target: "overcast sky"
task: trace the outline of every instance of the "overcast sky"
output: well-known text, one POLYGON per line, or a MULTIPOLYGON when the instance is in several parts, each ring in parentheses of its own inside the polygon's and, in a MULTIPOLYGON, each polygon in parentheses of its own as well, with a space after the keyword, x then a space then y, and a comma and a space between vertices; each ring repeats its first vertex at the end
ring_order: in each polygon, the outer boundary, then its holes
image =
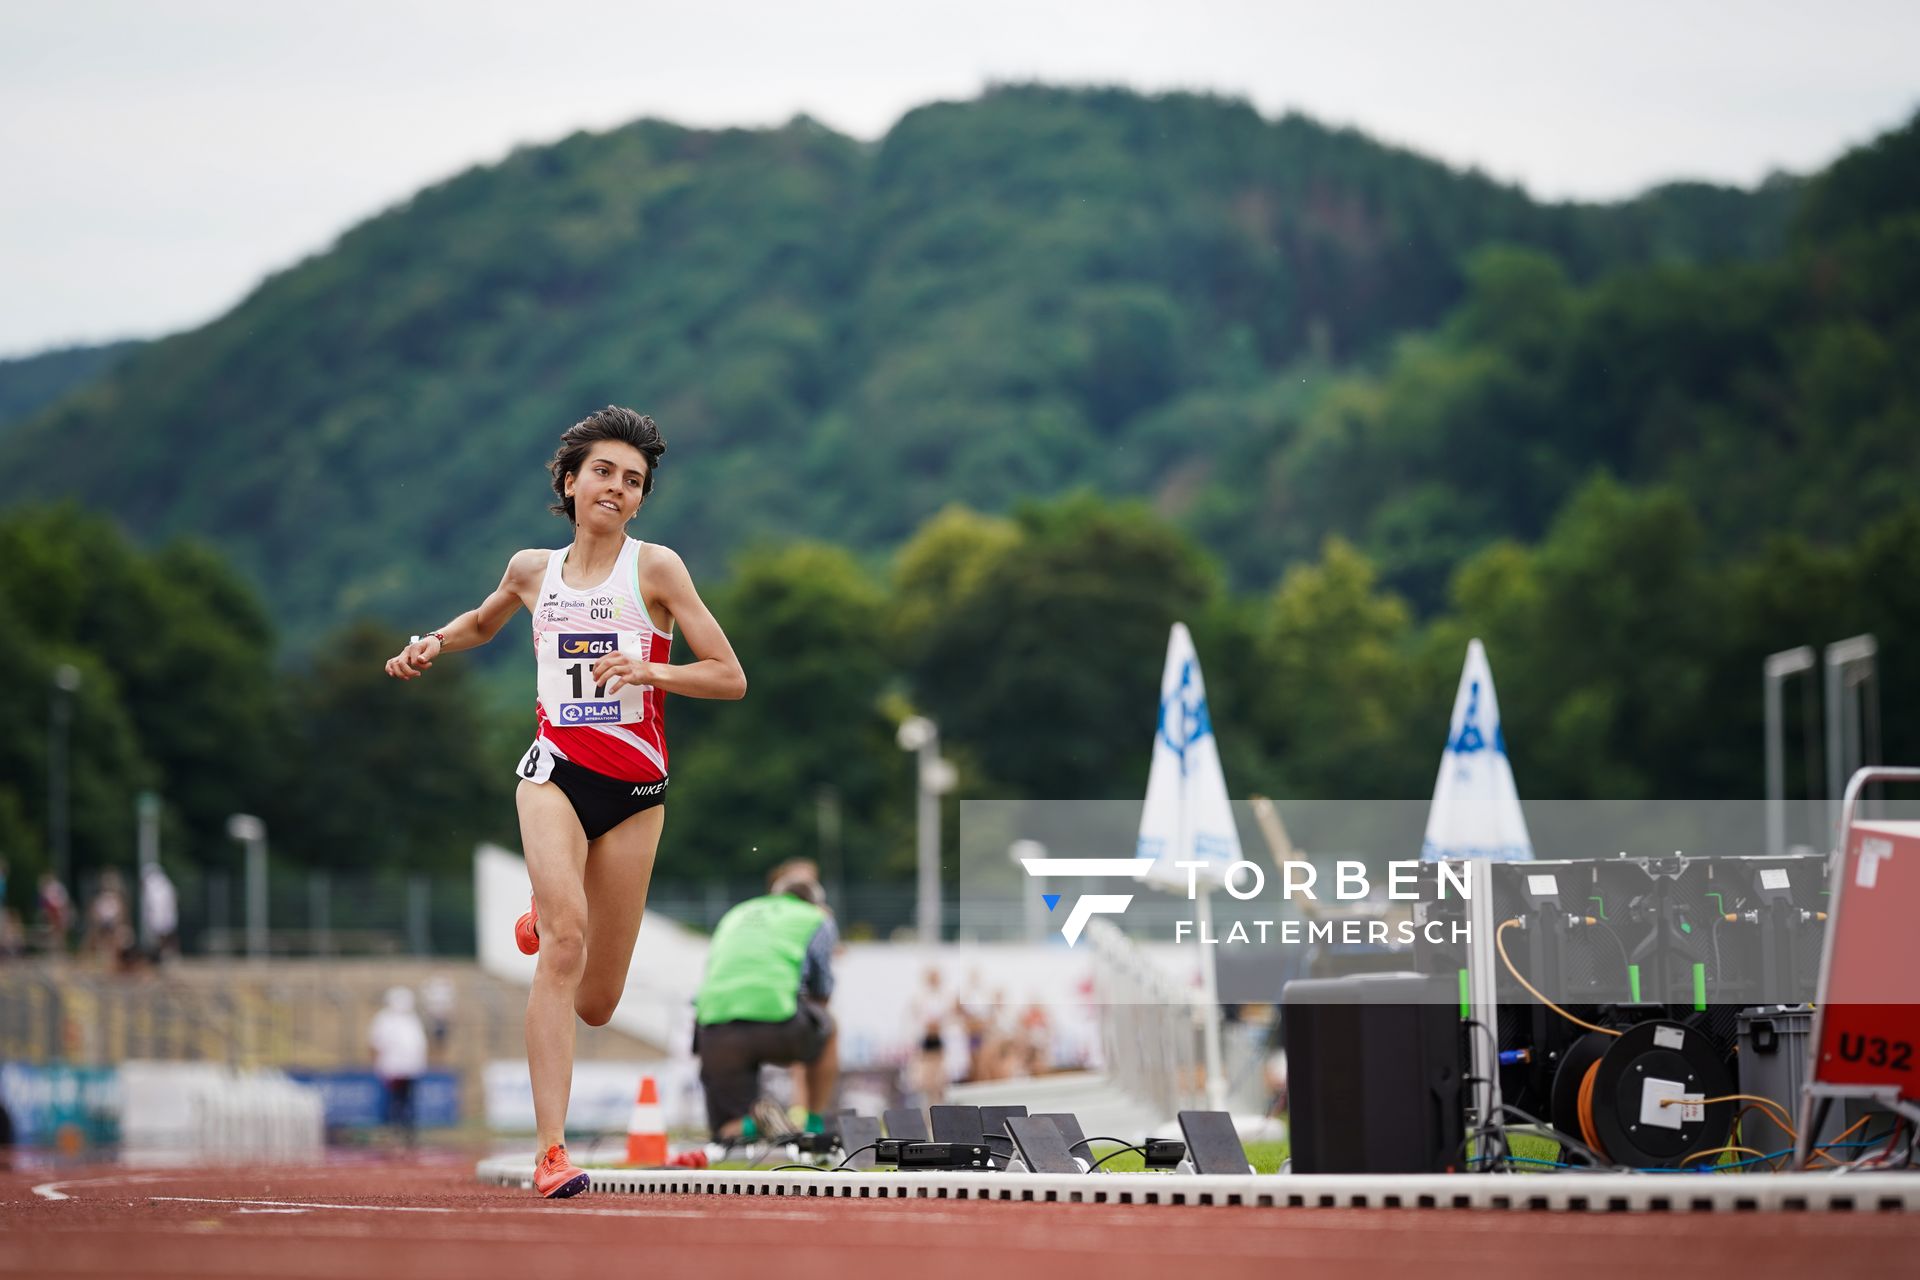
POLYGON ((325 247, 340 231, 430 182, 530 143, 651 114, 696 125, 780 123, 801 110, 857 137, 877 137, 914 104, 973 96, 989 81, 1029 80, 1211 90, 1249 98, 1271 117, 1291 108, 1511 180, 1544 197, 1612 199, 1679 176, 1751 185, 1772 170, 1806 171, 1907 118, 1920 102, 1920 4, 1910 0, 1605 0, 1599 3, 1402 0, 1149 0, 967 0, 963 3, 704 0, 617 3, 384 0, 0 0, 0 354, 191 327, 226 310, 266 273, 325 247))

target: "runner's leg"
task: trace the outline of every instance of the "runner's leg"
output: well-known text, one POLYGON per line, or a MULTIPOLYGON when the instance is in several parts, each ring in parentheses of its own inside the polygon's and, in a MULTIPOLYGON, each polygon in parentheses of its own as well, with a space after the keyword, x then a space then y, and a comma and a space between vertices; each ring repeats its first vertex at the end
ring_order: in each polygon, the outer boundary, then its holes
POLYGON ((585 970, 574 997, 574 1009, 582 1020, 593 1026, 604 1025, 611 1017, 625 989, 633 950, 644 910, 667 806, 661 804, 632 815, 592 843, 585 863, 584 882, 587 910, 585 970))
POLYGON ((801 1064, 805 1087, 804 1103, 810 1112, 820 1115, 828 1115, 839 1074, 837 1027, 830 1032, 820 1053, 812 1062, 801 1064))
POLYGON ((563 1140, 572 1073, 575 1029, 573 1004, 585 967, 587 901, 583 878, 588 843, 569 800, 557 785, 520 781, 516 793, 524 850, 534 893, 540 905, 541 948, 527 1006, 525 1030, 540 1153, 563 1140))

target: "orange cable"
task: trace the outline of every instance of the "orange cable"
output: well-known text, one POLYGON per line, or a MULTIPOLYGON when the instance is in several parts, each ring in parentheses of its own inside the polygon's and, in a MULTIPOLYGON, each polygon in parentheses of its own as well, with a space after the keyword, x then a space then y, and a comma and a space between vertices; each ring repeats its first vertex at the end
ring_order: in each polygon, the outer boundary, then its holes
POLYGON ((1862 1117, 1827 1143, 1815 1144, 1809 1155, 1809 1160, 1819 1158, 1836 1167, 1841 1163, 1821 1148, 1828 1146, 1837 1145, 1869 1122, 1874 1117, 1870 1114, 1862 1117))
POLYGON ((1706 1156, 1717 1155, 1729 1153, 1739 1153, 1765 1160, 1770 1158, 1766 1154, 1748 1147, 1729 1144, 1729 1145, 1689 1154, 1681 1158, 1677 1167, 1683 1166, 1690 1161, 1706 1156))
POLYGON ((1843 1141, 1874 1118, 1871 1113, 1862 1117, 1827 1143, 1815 1144, 1821 1147, 1831 1145, 1835 1145, 1843 1141))
POLYGON ((1600 1026, 1586 1021, 1572 1014, 1548 998, 1530 983, 1515 967, 1505 947, 1503 935, 1507 929, 1523 923, 1519 917, 1501 923, 1496 932, 1496 947, 1503 963, 1509 972, 1519 984, 1545 1006, 1569 1021, 1586 1029, 1606 1035, 1617 1037, 1621 1035, 1620 1031, 1600 1026))
POLYGON ((1757 1095, 1739 1094, 1730 1094, 1696 1100, 1677 1098, 1667 1098, 1660 1101, 1659 1106, 1686 1105, 1690 1100, 1702 1105, 1734 1101, 1745 1101, 1750 1104, 1776 1108, 1777 1114, 1769 1112, 1769 1118, 1774 1120, 1797 1143, 1797 1133, 1789 1121, 1784 1106, 1772 1099, 1757 1095))
POLYGON ((1583 1075, 1576 1099, 1576 1114, 1583 1141, 1596 1153, 1611 1159, 1598 1137, 1593 1118, 1592 1107, 1595 1083, 1600 1062, 1596 1060, 1583 1075))

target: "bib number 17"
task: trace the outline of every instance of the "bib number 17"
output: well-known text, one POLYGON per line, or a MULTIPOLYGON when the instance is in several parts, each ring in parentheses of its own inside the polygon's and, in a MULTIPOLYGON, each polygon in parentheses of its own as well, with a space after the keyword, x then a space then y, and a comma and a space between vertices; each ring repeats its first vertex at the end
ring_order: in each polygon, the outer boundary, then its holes
MULTIPOLYGON (((568 666, 566 670, 572 681, 572 697, 574 701, 584 700, 586 696, 583 692, 583 673, 588 669, 584 663, 575 663, 568 666)), ((595 685, 591 696, 595 699, 603 699, 607 696, 606 687, 604 683, 595 685)))

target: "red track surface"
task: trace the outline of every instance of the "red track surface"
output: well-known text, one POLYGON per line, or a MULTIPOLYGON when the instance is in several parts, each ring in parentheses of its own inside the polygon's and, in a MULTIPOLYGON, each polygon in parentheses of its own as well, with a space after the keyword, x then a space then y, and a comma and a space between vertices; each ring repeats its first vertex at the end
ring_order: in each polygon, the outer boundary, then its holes
POLYGON ((475 1183, 471 1156, 358 1161, 315 1167, 153 1171, 107 1165, 0 1172, 0 1277, 272 1277, 276 1280, 412 1280, 430 1277, 595 1280, 629 1276, 794 1278, 907 1275, 994 1280, 1088 1275, 1186 1280, 1240 1275, 1283 1276, 1289 1267, 1331 1267, 1333 1274, 1386 1274, 1435 1280, 1521 1271, 1555 1275, 1711 1274, 1717 1276, 1914 1276, 1920 1265, 1920 1214, 1603 1215, 1441 1210, 1172 1208, 1078 1205, 589 1195, 557 1203, 475 1183))

